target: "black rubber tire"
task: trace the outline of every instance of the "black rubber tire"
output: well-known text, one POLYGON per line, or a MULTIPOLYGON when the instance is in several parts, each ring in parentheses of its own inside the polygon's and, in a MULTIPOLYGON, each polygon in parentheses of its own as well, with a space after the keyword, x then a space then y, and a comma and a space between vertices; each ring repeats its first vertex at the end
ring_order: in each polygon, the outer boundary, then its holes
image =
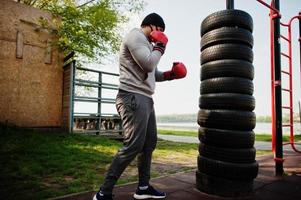
POLYGON ((255 162, 256 152, 255 148, 242 148, 238 149, 228 148, 217 147, 215 146, 205 144, 201 142, 199 145, 199 154, 202 156, 215 160, 227 162, 238 163, 253 163, 255 162))
POLYGON ((226 110, 214 110, 200 109, 198 113, 198 118, 197 120, 199 125, 203 127, 221 129, 232 130, 252 131, 255 127, 256 121, 256 117, 254 112, 248 111, 226 110))
POLYGON ((216 146, 226 148, 249 148, 253 147, 255 140, 255 133, 252 131, 237 131, 233 130, 215 129, 211 128, 199 127, 198 133, 198 137, 200 141, 201 142, 208 145, 216 146))
POLYGON ((243 60, 251 62, 253 61, 253 52, 251 48, 245 45, 237 44, 218 44, 220 45, 215 45, 207 48, 202 51, 200 56, 202 65, 208 62, 225 59, 236 59, 243 60))
POLYGON ((204 19, 201 24, 201 36, 210 31, 221 27, 238 27, 246 29, 250 31, 251 33, 253 30, 253 22, 252 18, 249 14, 244 11, 240 10, 223 10, 211 14, 204 19))
POLYGON ((215 78, 203 80, 200 85, 200 93, 201 95, 205 94, 214 93, 236 93, 243 94, 252 95, 254 90, 254 86, 252 80, 247 79, 243 78, 231 77, 222 77, 220 78, 215 78))
POLYGON ((201 172, 209 175, 227 179, 232 180, 251 180, 257 177, 258 171, 258 164, 256 161, 252 163, 236 163, 226 162, 215 160, 202 156, 198 156, 198 170, 201 172))
POLYGON ((249 62, 243 60, 231 59, 227 59, 223 60, 219 60, 205 63, 201 66, 200 75, 200 79, 202 80, 219 77, 237 77, 246 78, 252 80, 253 80, 254 76, 254 66, 249 62))
POLYGON ((253 37, 251 32, 245 29, 232 27, 223 27, 221 28, 212 30, 212 31, 206 33, 206 34, 202 36, 201 41, 201 50, 203 50, 208 47, 219 44, 229 44, 227 43, 236 44, 241 44, 249 46, 251 49, 253 46, 253 37))
POLYGON ((255 99, 253 96, 249 95, 233 93, 212 93, 210 94, 204 94, 199 97, 199 108, 204 109, 228 109, 248 111, 253 111, 255 107, 255 99))
POLYGON ((253 180, 241 181, 224 179, 213 176, 208 175, 204 173, 197 171, 196 174, 196 185, 197 189, 208 194, 209 194, 226 197, 245 197, 251 195, 253 192, 253 180))

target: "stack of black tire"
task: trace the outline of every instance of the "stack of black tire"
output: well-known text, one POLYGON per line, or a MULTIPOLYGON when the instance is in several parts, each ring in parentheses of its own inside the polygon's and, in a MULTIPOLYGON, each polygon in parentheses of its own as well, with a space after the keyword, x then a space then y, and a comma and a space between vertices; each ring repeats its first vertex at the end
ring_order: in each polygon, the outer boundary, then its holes
POLYGON ((253 179, 256 178, 258 171, 258 164, 255 159, 256 151, 254 147, 255 135, 253 131, 256 123, 256 117, 253 111, 255 107, 255 100, 253 96, 253 86, 254 68, 252 64, 253 58, 253 38, 252 34, 253 26, 253 22, 251 16, 246 12, 239 10, 223 10, 210 15, 201 23, 201 79, 198 117, 199 131, 199 138, 200 142, 199 146, 198 167, 196 174, 196 183, 199 190, 209 194, 228 197, 246 196, 251 194, 253 190, 253 179))

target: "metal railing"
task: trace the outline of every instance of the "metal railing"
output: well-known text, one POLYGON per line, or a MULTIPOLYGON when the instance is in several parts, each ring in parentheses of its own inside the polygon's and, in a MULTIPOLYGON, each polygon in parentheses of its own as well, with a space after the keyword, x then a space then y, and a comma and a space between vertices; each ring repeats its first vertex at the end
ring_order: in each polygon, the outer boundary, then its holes
POLYGON ((104 97, 103 93, 103 89, 110 90, 118 91, 118 85, 109 83, 103 81, 103 75, 114 77, 118 77, 120 75, 118 74, 96 70, 87 68, 77 67, 74 64, 73 69, 74 73, 72 84, 73 84, 72 99, 72 110, 71 119, 73 123, 71 129, 73 133, 79 132, 82 133, 92 133, 105 135, 109 135, 117 137, 121 137, 122 133, 122 127, 120 118, 118 114, 112 113, 102 113, 102 105, 107 104, 115 104, 116 100, 115 98, 110 98, 104 97), (74 107, 76 102, 95 103, 97 104, 97 112, 92 113, 86 112, 74 112, 74 107), (75 89, 78 87, 93 88, 97 90, 97 96, 80 95, 76 94, 75 89), (93 81, 82 78, 76 78, 79 71, 92 73, 95 74, 98 79, 97 81, 93 81))

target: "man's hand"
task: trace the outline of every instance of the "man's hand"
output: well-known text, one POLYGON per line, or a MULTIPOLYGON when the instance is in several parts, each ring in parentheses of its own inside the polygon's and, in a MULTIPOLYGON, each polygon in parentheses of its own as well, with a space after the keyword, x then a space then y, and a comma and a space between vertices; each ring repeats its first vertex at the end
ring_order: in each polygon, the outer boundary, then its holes
POLYGON ((150 33, 150 37, 151 41, 155 43, 155 45, 153 50, 157 50, 161 52, 163 56, 167 43, 168 43, 168 39, 166 35, 163 32, 159 31, 153 31, 150 33))
POLYGON ((166 80, 180 79, 185 77, 187 73, 187 70, 184 64, 180 62, 174 62, 171 70, 169 71, 167 71, 163 73, 165 81, 166 80))

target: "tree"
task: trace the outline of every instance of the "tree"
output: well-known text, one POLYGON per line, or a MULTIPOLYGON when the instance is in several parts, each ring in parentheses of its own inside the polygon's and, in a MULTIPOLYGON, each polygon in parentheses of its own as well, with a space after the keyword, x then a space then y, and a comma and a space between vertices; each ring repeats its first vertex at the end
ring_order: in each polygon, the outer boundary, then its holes
MULTIPOLYGON (((87 1, 79 0, 18 0, 19 2, 47 11, 60 18, 60 20, 55 21, 56 27, 55 33, 56 32, 59 38, 56 44, 65 54, 65 55, 73 51, 79 56, 85 57, 91 60, 101 62, 105 59, 102 59, 107 55, 116 53, 119 47, 121 37, 118 29, 121 24, 125 23, 128 19, 125 14, 129 13, 138 12, 142 10, 144 4, 143 0, 85 0, 87 1)), ((39 21, 43 24, 43 19, 39 21)))

